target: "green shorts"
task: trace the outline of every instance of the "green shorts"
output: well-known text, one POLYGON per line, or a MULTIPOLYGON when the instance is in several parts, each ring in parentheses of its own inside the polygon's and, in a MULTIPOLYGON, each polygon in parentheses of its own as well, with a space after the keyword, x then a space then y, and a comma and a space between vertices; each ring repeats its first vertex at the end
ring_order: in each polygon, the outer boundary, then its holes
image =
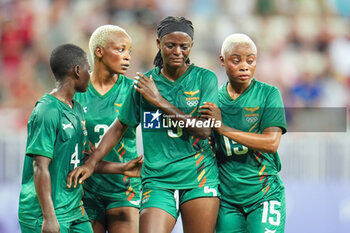
POLYGON ((286 215, 285 196, 284 190, 283 190, 270 199, 253 205, 246 208, 241 206, 231 204, 221 200, 220 206, 219 213, 217 221, 216 230, 217 233, 234 233, 238 232, 261 233, 283 233, 285 228, 286 215), (250 212, 246 212, 247 208, 250 212))
POLYGON ((106 197, 102 195, 95 193, 85 189, 84 191, 83 202, 86 211, 88 216, 89 216, 90 220, 95 220, 100 222, 103 224, 107 223, 106 222, 106 211, 110 209, 121 207, 131 207, 140 208, 140 201, 128 201, 126 196, 125 195, 126 198, 116 198, 106 197))
MULTIPOLYGON (((93 233, 93 229, 90 221, 86 218, 84 218, 71 222, 59 222, 60 228, 60 232, 63 233, 93 233)), ((33 226, 28 225, 23 223, 20 223, 21 232, 24 233, 41 233, 41 229, 42 225, 37 223, 33 226)))
POLYGON ((144 187, 142 191, 142 199, 141 210, 152 207, 161 209, 165 211, 171 215, 177 220, 179 213, 179 206, 187 201, 198 198, 205 197, 221 197, 218 189, 218 185, 213 185, 211 186, 204 186, 200 188, 186 189, 180 190, 160 188, 150 188, 144 187))

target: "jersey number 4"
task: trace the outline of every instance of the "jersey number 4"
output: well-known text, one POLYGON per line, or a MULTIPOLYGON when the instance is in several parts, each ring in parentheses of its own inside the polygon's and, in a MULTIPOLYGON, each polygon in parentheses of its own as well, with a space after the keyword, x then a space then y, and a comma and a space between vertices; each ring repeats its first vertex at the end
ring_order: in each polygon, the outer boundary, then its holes
POLYGON ((226 151, 226 155, 228 156, 232 156, 232 152, 236 155, 243 155, 247 153, 248 152, 248 148, 245 146, 239 144, 233 140, 230 140, 228 137, 224 136, 223 135, 226 151))
POLYGON ((71 159, 70 163, 73 164, 74 164, 74 169, 79 165, 80 161, 78 157, 78 144, 76 144, 74 153, 71 155, 71 159))

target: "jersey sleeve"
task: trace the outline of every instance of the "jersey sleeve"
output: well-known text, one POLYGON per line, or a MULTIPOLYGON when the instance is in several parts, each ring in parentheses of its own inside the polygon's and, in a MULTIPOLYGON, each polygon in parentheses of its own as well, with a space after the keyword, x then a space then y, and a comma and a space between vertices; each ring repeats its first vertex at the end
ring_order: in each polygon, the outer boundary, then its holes
POLYGON ((136 127, 140 122, 140 94, 132 87, 128 90, 128 94, 124 102, 119 111, 118 118, 121 122, 129 126, 130 127, 136 127))
POLYGON ((28 134, 26 151, 26 155, 39 155, 53 159, 55 141, 56 139, 56 132, 58 124, 58 119, 59 115, 56 111, 51 108, 49 109, 44 106, 36 109, 33 114, 28 123, 28 134), (50 112, 50 114, 47 113, 50 112))
POLYGON ((279 91, 276 87, 273 87, 271 92, 268 96, 266 102, 261 123, 261 130, 263 130, 269 127, 280 127, 282 130, 282 134, 286 133, 287 129, 287 125, 286 120, 284 107, 283 102, 281 95, 279 91))
POLYGON ((204 102, 212 102, 216 104, 217 106, 218 102, 218 83, 216 75, 213 72, 209 71, 208 71, 202 79, 201 90, 201 97, 199 106, 202 106, 204 102))

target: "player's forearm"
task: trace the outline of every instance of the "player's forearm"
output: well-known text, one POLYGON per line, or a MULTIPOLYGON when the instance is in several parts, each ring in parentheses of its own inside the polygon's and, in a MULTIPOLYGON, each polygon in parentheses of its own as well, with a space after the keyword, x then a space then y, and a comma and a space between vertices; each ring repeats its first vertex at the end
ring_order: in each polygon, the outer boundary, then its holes
POLYGON ((115 162, 103 161, 98 162, 95 168, 95 173, 110 174, 123 174, 124 170, 124 164, 115 162))
POLYGON ((122 137, 127 128, 127 125, 126 125, 121 122, 116 117, 116 119, 110 127, 102 138, 101 141, 98 146, 93 152, 87 161, 87 163, 93 163, 96 165, 113 149, 122 137))
POLYGON ((232 128, 229 127, 225 125, 222 125, 220 129, 217 129, 218 132, 224 136, 225 136, 236 142, 254 150, 270 153, 274 154, 277 150, 280 142, 281 132, 269 132, 261 134, 257 134, 253 133, 245 132, 232 128))
POLYGON ((36 191, 40 205, 42 210, 43 216, 46 219, 56 219, 51 193, 51 179, 50 174, 48 168, 39 164, 35 162, 34 163, 34 182, 36 191))
MULTIPOLYGON (((165 113, 170 116, 174 116, 170 120, 177 121, 182 121, 184 122, 189 121, 193 122, 194 127, 189 126, 191 127, 182 128, 187 131, 192 135, 199 138, 204 139, 209 137, 211 133, 211 128, 205 127, 197 127, 195 126, 200 125, 196 122, 199 121, 203 122, 205 119, 198 118, 192 117, 192 116, 185 113, 176 107, 166 100, 166 99, 162 98, 162 100, 158 102, 158 106, 157 107, 159 108, 165 113)), ((204 124, 199 124, 202 125, 204 124)))

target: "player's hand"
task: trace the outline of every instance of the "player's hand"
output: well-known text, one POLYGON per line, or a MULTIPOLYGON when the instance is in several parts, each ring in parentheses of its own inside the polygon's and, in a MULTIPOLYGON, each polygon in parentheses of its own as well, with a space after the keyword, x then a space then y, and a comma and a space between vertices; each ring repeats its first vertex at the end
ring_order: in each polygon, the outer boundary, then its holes
POLYGON ((222 122, 222 118, 220 109, 218 108, 216 104, 209 102, 204 102, 204 103, 200 108, 199 113, 200 113, 202 118, 211 119, 222 122))
POLYGON ((145 99, 152 104, 156 106, 163 98, 155 84, 153 80, 153 78, 151 74, 149 78, 141 73, 137 72, 138 77, 137 75, 135 78, 134 84, 134 88, 141 94, 142 94, 145 99))
POLYGON ((96 148, 89 140, 90 150, 84 153, 83 161, 84 163, 88 160, 90 156, 96 149, 96 148))
POLYGON ((57 218, 43 218, 42 228, 41 229, 41 233, 60 233, 60 226, 57 220, 57 218))
POLYGON ((82 166, 76 168, 68 174, 67 181, 67 187, 70 188, 71 188, 72 181, 74 185, 73 187, 75 188, 77 187, 78 179, 79 179, 79 184, 83 184, 86 179, 90 177, 93 173, 95 168, 96 162, 89 158, 82 166))
POLYGON ((125 175, 129 177, 140 177, 141 169, 144 161, 143 159, 143 155, 141 155, 136 158, 131 160, 124 164, 123 173, 125 175))

